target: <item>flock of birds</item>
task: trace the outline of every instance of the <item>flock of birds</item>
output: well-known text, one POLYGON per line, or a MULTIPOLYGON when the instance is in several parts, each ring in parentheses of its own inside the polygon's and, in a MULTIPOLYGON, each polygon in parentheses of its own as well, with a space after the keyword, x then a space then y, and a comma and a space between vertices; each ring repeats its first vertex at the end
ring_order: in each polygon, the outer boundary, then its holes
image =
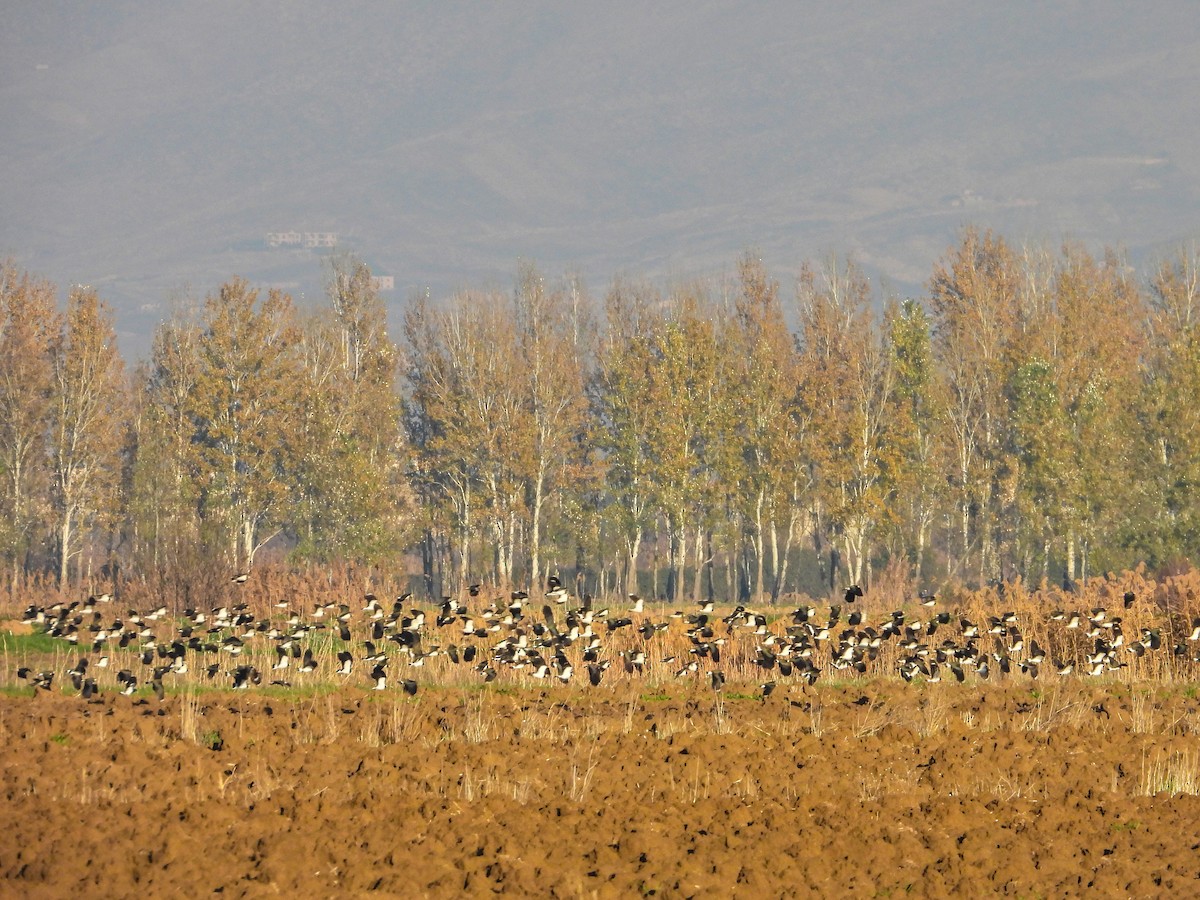
MULTIPOLYGON (((513 591, 505 598, 484 599, 482 586, 472 585, 463 598, 444 597, 436 613, 426 614, 407 593, 388 603, 368 593, 360 608, 337 602, 317 605, 305 615, 281 603, 277 613, 259 618, 242 602, 171 616, 165 605, 146 613, 106 616, 114 600, 108 594, 26 610, 22 620, 67 643, 89 650, 64 672, 73 689, 89 700, 110 684, 123 694, 133 695, 146 685, 161 701, 168 679, 199 673, 205 680, 239 690, 263 684, 292 687, 294 675, 322 674, 345 680, 365 677, 372 690, 386 690, 390 680, 412 696, 418 689, 417 670, 436 659, 471 668, 486 683, 506 672, 516 677, 568 683, 580 672, 595 687, 613 665, 635 678, 649 671, 708 679, 715 690, 723 689, 730 664, 754 666, 766 675, 759 692, 765 701, 780 679, 813 685, 825 671, 851 676, 896 672, 906 681, 965 680, 969 671, 981 679, 1016 671, 1035 679, 1048 664, 1060 677, 1082 672, 1095 677, 1126 668, 1132 660, 1161 654, 1200 663, 1193 649, 1200 640, 1200 616, 1192 621, 1190 633, 1165 642, 1160 628, 1141 628, 1127 639, 1121 616, 1099 606, 1088 611, 1054 611, 1044 624, 1059 655, 1053 656, 1034 639, 1025 637, 1017 615, 1010 611, 977 622, 938 608, 938 598, 922 592, 916 615, 899 609, 873 624, 864 624, 861 587, 853 586, 820 616, 815 606, 803 605, 771 622, 765 614, 740 606, 721 616, 707 600, 689 612, 677 608, 656 622, 636 595, 625 610, 596 609, 588 596, 577 603, 556 576, 548 580, 539 612, 527 591, 513 591), (111 683, 97 673, 116 667, 111 658, 123 661, 111 683), (683 641, 661 637, 682 631, 683 641)), ((37 688, 51 690, 57 672, 20 667, 16 674, 37 688)), ((1127 591, 1122 609, 1133 608, 1137 596, 1127 591)), ((245 574, 232 580, 245 585, 245 574)))

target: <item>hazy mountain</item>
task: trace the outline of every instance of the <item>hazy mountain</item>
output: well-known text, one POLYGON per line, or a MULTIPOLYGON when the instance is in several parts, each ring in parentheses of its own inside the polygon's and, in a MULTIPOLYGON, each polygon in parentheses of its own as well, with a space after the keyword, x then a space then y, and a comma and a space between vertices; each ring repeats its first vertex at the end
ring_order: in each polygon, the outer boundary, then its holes
POLYGON ((619 272, 665 279, 722 272, 753 246, 785 280, 803 259, 850 253, 896 291, 916 291, 966 222, 992 227, 1017 240, 1121 245, 1135 263, 1200 236, 1200 123, 1193 105, 1200 92, 1200 18, 1193 3, 820 4, 816 3, 330 3, 308 1, 268 3, 6 3, 0 33, 0 253, 60 283, 91 282, 117 307, 126 351, 141 355, 173 295, 202 295, 235 273, 310 295, 322 281, 318 251, 267 247, 268 231, 329 232, 396 281, 395 302, 426 286, 438 295, 463 286, 511 284, 518 257, 534 258, 549 273, 579 269, 597 293, 619 272))

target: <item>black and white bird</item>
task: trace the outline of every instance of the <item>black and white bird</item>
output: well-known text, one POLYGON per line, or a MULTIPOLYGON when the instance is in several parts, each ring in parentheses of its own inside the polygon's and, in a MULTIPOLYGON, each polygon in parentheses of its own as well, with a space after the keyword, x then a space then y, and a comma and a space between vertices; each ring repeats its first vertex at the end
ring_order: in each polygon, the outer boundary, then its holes
POLYGON ((35 673, 27 667, 20 667, 17 672, 18 677, 24 680, 29 680, 34 687, 40 687, 50 691, 54 676, 54 671, 43 671, 35 673))
POLYGON ((381 691, 386 689, 387 677, 384 664, 379 662, 372 670, 369 677, 375 682, 372 690, 381 691))
POLYGON ((249 665, 244 665, 238 667, 233 673, 233 689, 238 690, 248 689, 251 684, 256 685, 261 684, 261 676, 256 667, 249 665))
POLYGON ((598 686, 601 682, 601 678, 604 671, 604 666, 594 663, 590 663, 587 667, 589 682, 592 686, 598 686))

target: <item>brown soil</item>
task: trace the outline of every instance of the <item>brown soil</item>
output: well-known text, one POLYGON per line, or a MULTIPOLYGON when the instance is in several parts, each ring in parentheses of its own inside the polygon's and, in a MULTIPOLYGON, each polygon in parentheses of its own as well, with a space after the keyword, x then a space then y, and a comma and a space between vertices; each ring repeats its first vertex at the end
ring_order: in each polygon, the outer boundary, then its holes
POLYGON ((764 701, 729 684, 723 696, 696 685, 653 696, 638 684, 546 690, 425 688, 415 697, 355 689, 310 697, 218 692, 132 699, 108 693, 90 702, 55 692, 0 696, 1 795, 8 833, 0 844, 0 894, 15 896, 318 896, 375 891, 394 896, 479 896, 494 893, 541 896, 938 896, 1194 896, 1200 893, 1200 705, 1183 690, 1065 679, 1038 692, 1028 685, 913 684, 879 678, 855 684, 781 687, 764 701))

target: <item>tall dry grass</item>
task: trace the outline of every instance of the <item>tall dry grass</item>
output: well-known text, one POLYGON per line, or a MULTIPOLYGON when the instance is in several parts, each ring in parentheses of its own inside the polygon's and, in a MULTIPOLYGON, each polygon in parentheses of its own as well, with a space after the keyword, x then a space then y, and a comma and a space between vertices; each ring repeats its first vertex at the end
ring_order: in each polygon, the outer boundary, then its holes
MULTIPOLYGON (((990 618, 1012 613, 1027 647, 1035 640, 1048 654, 1036 681, 1016 670, 1004 677, 993 667, 992 679, 1045 687, 1056 681, 1054 659, 1074 666, 1073 679, 1084 679, 1095 639, 1050 617, 1055 611, 1087 617, 1095 608, 1107 609, 1106 622, 1119 618, 1127 646, 1116 651, 1123 667, 1103 673, 1105 683, 1180 685, 1200 681, 1200 642, 1189 642, 1192 618, 1200 615, 1200 573, 1190 571, 1156 578, 1143 569, 1090 579, 1070 592, 1048 584, 1029 586, 1019 581, 975 591, 947 590, 932 609, 921 606, 913 586, 889 569, 855 606, 845 604, 830 641, 817 649, 822 683, 840 684, 895 677, 902 653, 896 640, 886 641, 864 674, 831 668, 830 649, 854 609, 863 613, 862 627, 878 628, 898 610, 923 629, 941 612, 951 619, 925 640, 931 648, 946 640, 962 643, 960 619, 970 619, 985 632, 990 618), (1151 630, 1160 636, 1163 649, 1138 656, 1126 648, 1151 630), (1122 598, 1131 591, 1137 599, 1126 609, 1122 598)), ((762 682, 798 683, 755 665, 757 650, 772 636, 781 640, 791 623, 791 607, 759 609, 768 617, 767 634, 722 621, 732 606, 720 606, 708 617, 721 662, 697 655, 687 619, 698 612, 693 604, 650 603, 642 613, 631 613, 626 603, 609 607, 609 619, 626 614, 635 624, 610 632, 601 616, 595 623, 609 665, 602 686, 647 695, 709 690, 709 672, 718 668, 726 677, 725 694, 755 695, 762 682), (645 652, 645 664, 640 672, 626 673, 622 653, 645 652), (636 629, 645 622, 667 624, 647 640, 636 629)), ((301 572, 265 565, 243 586, 222 576, 202 610, 243 602, 255 618, 281 624, 293 613, 308 621, 316 604, 346 603, 353 612, 351 648, 358 657, 369 625, 363 613, 363 595, 371 589, 389 606, 402 584, 375 571, 345 567, 301 572)), ((276 644, 261 632, 247 636, 242 654, 188 654, 188 671, 163 676, 168 693, 225 689, 236 666, 253 665, 263 677, 259 691, 287 692, 291 696, 316 696, 348 686, 362 688, 368 667, 360 662, 349 677, 334 674, 340 642, 329 627, 303 639, 318 661, 317 672, 300 673, 293 658, 286 669, 275 670, 276 644)), ((428 615, 422 649, 433 654, 418 660, 388 641, 378 642, 389 655, 389 692, 407 678, 431 686, 471 692, 482 689, 480 674, 470 665, 450 661, 447 646, 477 646, 480 661, 488 659, 491 646, 510 632, 502 630, 483 639, 463 635, 459 625, 435 628, 436 604, 409 600, 405 608, 422 608, 428 615)), ((23 688, 14 673, 22 666, 53 668, 58 674, 57 689, 67 683, 61 674, 81 656, 92 657, 91 675, 103 690, 117 690, 116 673, 123 668, 137 673, 144 687, 149 678, 138 641, 123 650, 111 645, 95 651, 83 644, 76 649, 58 641, 49 655, 30 652, 9 641, 0 648, 0 687, 23 688), (95 668, 100 653, 109 657, 107 669, 95 668)), ((589 688, 577 646, 567 651, 577 671, 570 685, 534 677, 530 669, 516 670, 497 664, 498 679, 487 690, 540 690, 566 696, 589 688)), ((149 610, 161 605, 159 598, 140 588, 130 590, 102 608, 105 617, 122 616, 130 609, 149 610)), ((479 597, 459 596, 459 601, 475 612, 492 602, 505 606, 507 593, 485 590, 479 597)), ((153 624, 158 642, 170 640, 182 609, 153 624)), ((982 634, 977 644, 983 653, 1003 652, 1009 639, 982 634)), ((528 634, 541 619, 541 602, 531 599, 521 626, 528 634)), ((813 605, 815 624, 825 623, 830 603, 797 596, 794 602, 813 605)), ((553 605, 560 629, 566 607, 553 605)), ((153 664, 166 663, 156 652, 153 664)))

